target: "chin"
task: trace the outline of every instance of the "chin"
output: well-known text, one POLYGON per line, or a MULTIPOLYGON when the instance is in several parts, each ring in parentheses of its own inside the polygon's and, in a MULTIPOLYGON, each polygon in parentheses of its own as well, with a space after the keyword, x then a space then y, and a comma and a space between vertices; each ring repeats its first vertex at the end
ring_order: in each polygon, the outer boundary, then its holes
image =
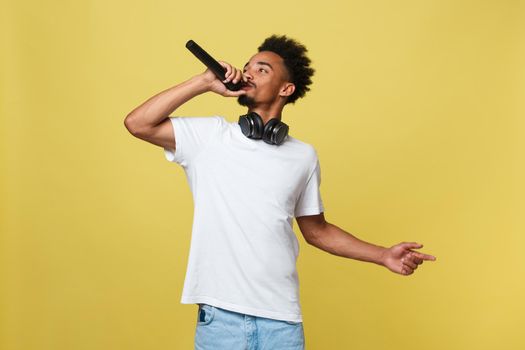
POLYGON ((237 98, 238 103, 243 106, 251 107, 255 106, 256 103, 254 99, 253 98, 246 95, 242 95, 237 98))

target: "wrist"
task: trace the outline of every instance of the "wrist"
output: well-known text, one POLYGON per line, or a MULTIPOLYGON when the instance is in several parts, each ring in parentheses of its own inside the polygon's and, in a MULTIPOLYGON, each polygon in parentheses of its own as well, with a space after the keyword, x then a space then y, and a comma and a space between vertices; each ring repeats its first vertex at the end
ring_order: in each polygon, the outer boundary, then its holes
POLYGON ((200 94, 211 91, 211 82, 210 82, 204 78, 202 74, 194 76, 190 80, 190 82, 196 87, 198 94, 200 94))
POLYGON ((379 257, 377 263, 377 264, 382 266, 386 266, 385 263, 386 257, 388 250, 388 248, 384 247, 380 247, 380 252, 379 257))

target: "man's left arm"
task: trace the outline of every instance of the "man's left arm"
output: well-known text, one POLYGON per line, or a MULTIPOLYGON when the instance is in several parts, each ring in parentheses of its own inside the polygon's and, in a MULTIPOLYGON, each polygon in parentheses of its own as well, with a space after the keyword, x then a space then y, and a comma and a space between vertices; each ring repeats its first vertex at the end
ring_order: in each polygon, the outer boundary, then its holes
POLYGON ((379 265, 384 266, 393 272, 404 275, 409 275, 413 273, 416 268, 426 260, 436 261, 434 256, 416 252, 411 249, 420 249, 423 245, 413 242, 403 242, 388 248, 372 244, 359 239, 351 234, 332 224, 326 221, 323 213, 317 215, 303 216, 295 218, 306 241, 310 244, 320 249, 328 252, 334 255, 367 262, 371 262, 379 265))

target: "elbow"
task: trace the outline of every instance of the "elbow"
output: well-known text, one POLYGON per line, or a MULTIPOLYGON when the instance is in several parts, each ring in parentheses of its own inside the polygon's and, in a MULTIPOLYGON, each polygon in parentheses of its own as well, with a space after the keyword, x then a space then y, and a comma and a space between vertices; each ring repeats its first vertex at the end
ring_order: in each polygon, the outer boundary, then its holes
POLYGON ((322 214, 308 216, 304 216, 297 218, 298 225, 305 239, 308 244, 316 246, 321 238, 321 237, 325 235, 327 230, 328 230, 329 224, 324 217, 324 213, 320 213, 322 214))
POLYGON ((129 113, 124 120, 124 125, 129 132, 134 136, 138 138, 142 139, 146 138, 150 136, 153 128, 146 126, 142 123, 140 121, 136 115, 129 113))
POLYGON ((312 246, 319 248, 321 246, 319 242, 319 237, 310 236, 312 237, 305 238, 306 243, 312 246))
POLYGON ((308 244, 313 245, 313 243, 315 239, 314 232, 310 230, 301 230, 302 234, 305 240, 308 244))
POLYGON ((134 120, 134 119, 133 115, 129 114, 128 114, 124 120, 124 125, 125 127, 132 135, 137 136, 139 133, 138 128, 134 120))
POLYGON ((305 236, 305 240, 309 245, 316 246, 317 248, 318 244, 318 238, 321 236, 318 234, 312 234, 314 233, 306 235, 305 236))
POLYGON ((320 225, 313 227, 309 228, 308 232, 303 233, 306 242, 311 245, 318 247, 319 245, 319 241, 325 236, 327 232, 326 231, 327 226, 325 225, 320 225))
POLYGON ((305 236, 305 239, 306 243, 313 246, 318 246, 313 242, 315 241, 311 238, 306 238, 305 236))

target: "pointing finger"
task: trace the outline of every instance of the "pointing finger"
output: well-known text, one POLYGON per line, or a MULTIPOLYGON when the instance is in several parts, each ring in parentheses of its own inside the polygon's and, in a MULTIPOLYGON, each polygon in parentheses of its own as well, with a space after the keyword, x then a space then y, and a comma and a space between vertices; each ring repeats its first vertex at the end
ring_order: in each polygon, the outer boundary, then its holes
POLYGON ((423 260, 417 257, 415 253, 417 253, 418 252, 411 251, 407 254, 407 258, 409 258, 415 263, 419 265, 423 263, 423 260))
POLYGON ((416 257, 420 259, 425 260, 435 261, 436 259, 437 258, 433 256, 417 252, 412 252, 412 254, 416 257))

